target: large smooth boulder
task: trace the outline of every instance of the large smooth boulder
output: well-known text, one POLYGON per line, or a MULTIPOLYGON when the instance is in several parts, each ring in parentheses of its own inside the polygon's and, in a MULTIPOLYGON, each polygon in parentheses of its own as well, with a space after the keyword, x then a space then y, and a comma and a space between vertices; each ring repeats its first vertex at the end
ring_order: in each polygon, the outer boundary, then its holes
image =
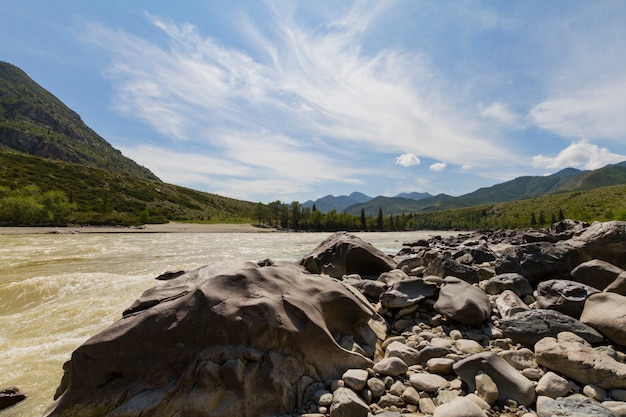
POLYGON ((373 362, 360 354, 342 348, 336 341, 346 337, 353 339, 365 351, 374 352, 377 337, 368 323, 374 313, 370 304, 339 281, 330 278, 306 274, 296 268, 267 266, 246 268, 215 276, 210 267, 192 271, 148 291, 127 311, 125 316, 75 350, 64 368, 65 372, 47 416, 90 415, 125 417, 144 415, 240 416, 245 415, 269 416, 288 413, 303 405, 312 395, 308 387, 330 379, 339 379, 347 369, 372 367, 373 362))
POLYGON ((589 296, 600 291, 595 288, 576 281, 564 280, 548 280, 538 284, 536 298, 537 308, 555 310, 572 317, 578 319, 582 313, 585 302, 589 296))
POLYGON ((346 232, 338 232, 333 234, 321 243, 310 253, 299 262, 310 272, 316 274, 326 274, 336 278, 351 274, 359 274, 364 277, 369 276, 377 277, 382 273, 387 272, 396 268, 396 263, 392 258, 373 246, 354 235, 346 232))
POLYGON ((571 317, 557 311, 542 309, 537 309, 519 312, 510 317, 500 319, 497 324, 506 337, 511 338, 514 343, 519 343, 528 346, 532 346, 543 338, 548 336, 555 337, 562 332, 571 332, 576 334, 590 343, 600 343, 604 338, 600 333, 591 327, 582 323, 571 317))
POLYGON ((443 281, 437 301, 433 306, 434 310, 451 319, 464 324, 476 325, 485 321, 490 317, 491 311, 491 304, 489 298, 481 289, 455 277, 446 277, 443 281))
POLYGON ((608 222, 598 222, 594 223, 578 235, 574 236, 566 242, 571 246, 576 249, 577 257, 577 265, 583 262, 595 259, 599 259, 605 261, 626 270, 626 221, 610 221, 608 222))
POLYGON ((518 273, 503 273, 505 274, 500 274, 486 280, 480 282, 480 287, 488 294, 494 295, 501 294, 503 291, 508 290, 513 291, 517 296, 522 297, 533 294, 533 289, 528 280, 518 273))
POLYGON ((422 278, 410 278, 408 279, 400 280, 393 282, 386 291, 381 294, 379 298, 381 305, 386 308, 401 308, 416 304, 427 298, 433 297, 439 292, 439 287, 434 283, 426 281, 422 278))
POLYGON ((510 246, 503 250, 500 257, 495 263, 495 271, 497 274, 512 273, 517 273, 527 278, 532 285, 546 279, 567 276, 574 266, 572 258, 574 254, 573 248, 566 243, 570 240, 554 244, 546 242, 541 242, 510 246))
POLYGON ((600 290, 604 289, 613 283, 620 274, 624 272, 623 269, 605 261, 598 259, 593 259, 593 260, 585 262, 579 265, 571 271, 571 276, 574 281, 582 283, 600 290))
POLYGON ((581 316, 580 321, 596 329, 608 339, 612 342, 626 347, 626 296, 610 292, 604 292, 592 295, 586 302, 581 316))
POLYGON ((553 417, 557 416, 570 417, 619 417, 608 409, 602 406, 602 404, 592 399, 580 394, 577 394, 563 398, 550 399, 541 403, 537 410, 537 417, 553 417))
POLYGON ((487 374, 498 387, 498 398, 503 401, 512 399, 519 403, 527 406, 532 405, 535 401, 535 390, 532 382, 521 374, 512 366, 498 355, 492 352, 483 352, 468 357, 456 363, 453 367, 455 372, 469 387, 472 392, 476 390, 476 376, 482 373, 487 374))
POLYGON ((576 341, 557 340, 551 337, 547 337, 537 342, 534 348, 536 361, 539 365, 547 367, 553 371, 566 376, 582 385, 592 384, 604 389, 626 389, 626 364, 617 361, 608 355, 598 351, 587 345, 576 341))
POLYGON ((477 272, 472 268, 466 265, 462 264, 451 258, 444 255, 440 255, 428 264, 425 275, 432 275, 440 277, 454 276, 470 283, 477 283, 479 279, 477 272))
POLYGON ((604 289, 605 292, 611 292, 619 294, 624 295, 626 296, 626 272, 622 272, 611 284, 604 289))

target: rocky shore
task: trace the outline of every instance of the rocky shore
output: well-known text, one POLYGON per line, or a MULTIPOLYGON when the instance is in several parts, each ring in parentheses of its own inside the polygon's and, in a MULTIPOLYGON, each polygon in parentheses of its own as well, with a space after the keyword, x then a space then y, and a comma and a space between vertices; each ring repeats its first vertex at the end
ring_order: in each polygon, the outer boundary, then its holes
POLYGON ((406 242, 400 252, 389 256, 349 233, 335 233, 296 264, 266 260, 239 265, 214 264, 192 271, 165 274, 161 283, 146 292, 122 314, 122 318, 78 348, 64 367, 64 376, 46 416, 271 416, 282 415, 347 417, 386 416, 482 417, 489 416, 626 416, 626 221, 586 224, 566 220, 544 230, 475 232, 452 237, 406 242))

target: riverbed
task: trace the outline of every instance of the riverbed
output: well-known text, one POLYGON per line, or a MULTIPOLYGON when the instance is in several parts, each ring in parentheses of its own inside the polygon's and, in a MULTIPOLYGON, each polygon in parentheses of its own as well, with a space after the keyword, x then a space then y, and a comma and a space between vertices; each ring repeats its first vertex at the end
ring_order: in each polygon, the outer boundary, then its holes
MULTIPOLYGON (((156 230, 118 233, 101 233, 61 230, 54 233, 0 233, 0 362, 1 366, 0 389, 16 386, 29 397, 22 403, 0 412, 0 417, 40 417, 52 402, 54 393, 63 373, 62 366, 76 348, 91 336, 101 331, 121 317, 121 313, 144 291, 158 283, 154 278, 166 271, 190 270, 211 263, 227 261, 257 261, 267 258, 277 260, 298 261, 331 234, 329 233, 189 233, 184 230, 164 234, 156 230)), ((401 249, 403 242, 447 233, 423 232, 355 233, 386 253, 395 254, 401 249)))

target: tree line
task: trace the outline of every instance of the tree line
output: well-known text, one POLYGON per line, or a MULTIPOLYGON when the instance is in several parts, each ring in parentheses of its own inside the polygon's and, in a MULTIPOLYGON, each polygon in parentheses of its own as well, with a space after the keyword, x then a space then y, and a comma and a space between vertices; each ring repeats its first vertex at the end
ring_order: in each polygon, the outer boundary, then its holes
POLYGON ((11 226, 63 226, 68 224, 72 220, 76 207, 62 191, 54 190, 43 192, 36 185, 29 185, 21 188, 14 189, 10 189, 6 187, 0 187, 0 225, 11 226))
POLYGON ((563 220, 565 216, 562 209, 558 208, 555 212, 547 214, 543 211, 512 215, 500 212, 492 206, 487 205, 483 206, 451 210, 427 212, 414 212, 385 215, 380 206, 376 216, 366 215, 364 210, 357 216, 334 210, 324 213, 316 209, 315 204, 311 207, 304 207, 298 202, 284 203, 278 200, 267 204, 258 203, 255 212, 258 225, 298 231, 335 231, 339 230, 354 231, 403 231, 426 230, 465 230, 532 227, 546 227, 557 221, 563 220))

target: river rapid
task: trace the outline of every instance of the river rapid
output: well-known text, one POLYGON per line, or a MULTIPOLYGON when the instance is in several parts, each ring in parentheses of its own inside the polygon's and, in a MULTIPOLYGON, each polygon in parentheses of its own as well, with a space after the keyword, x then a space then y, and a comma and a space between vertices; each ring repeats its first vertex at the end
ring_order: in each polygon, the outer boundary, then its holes
MULTIPOLYGON (((225 261, 257 261, 267 258, 278 260, 298 261, 331 234, 327 233, 166 233, 38 234, 4 235, 0 232, 0 381, 0 389, 16 386, 29 397, 25 401, 0 412, 0 417, 40 417, 52 402, 54 393, 63 373, 62 365, 79 345, 120 318, 122 312, 145 290, 157 284, 154 278, 166 271, 190 270, 211 263, 225 261)), ((401 249, 403 242, 431 236, 440 232, 403 232, 399 233, 356 233, 363 239, 386 253, 395 254, 401 249)))

